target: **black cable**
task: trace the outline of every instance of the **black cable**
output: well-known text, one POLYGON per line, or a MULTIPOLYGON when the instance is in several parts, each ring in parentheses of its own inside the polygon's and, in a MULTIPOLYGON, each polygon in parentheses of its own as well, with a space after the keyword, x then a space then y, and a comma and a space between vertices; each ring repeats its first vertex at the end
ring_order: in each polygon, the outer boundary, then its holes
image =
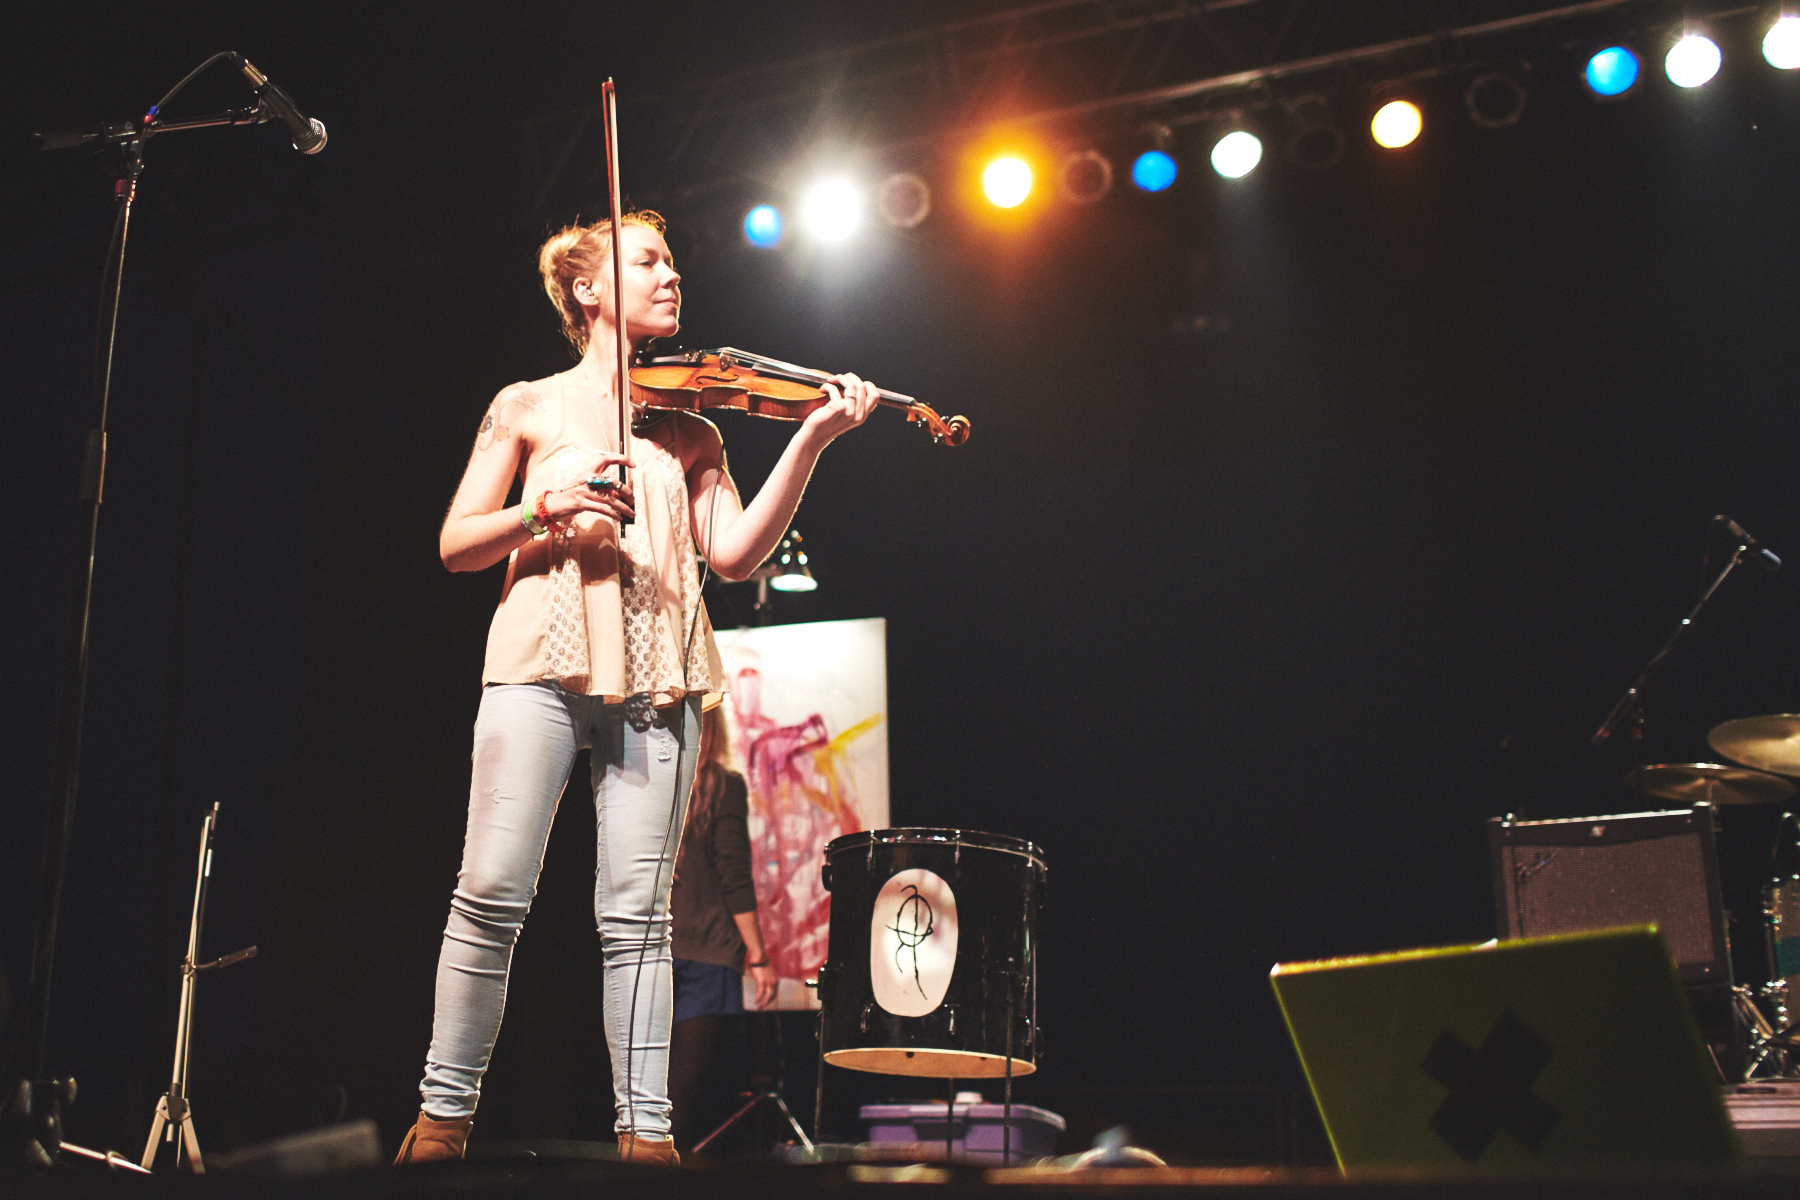
POLYGON ((166 105, 195 78, 214 64, 222 60, 242 61, 237 51, 223 51, 213 55, 191 71, 184 77, 159 101, 146 113, 146 132, 166 105))
MULTIPOLYGON (((124 226, 125 208, 121 204, 117 209, 109 242, 107 265, 102 278, 94 360, 94 369, 97 381, 102 372, 105 350, 102 331, 106 329, 105 310, 114 285, 114 278, 121 268, 118 247, 124 226)), ((211 56, 182 77, 161 99, 146 112, 140 131, 140 138, 149 136, 155 129, 161 110, 195 79, 213 65, 223 60, 236 60, 240 58, 237 51, 222 51, 211 56)), ((98 428, 105 433, 109 395, 103 395, 98 428)), ((135 186, 135 174, 129 174, 125 181, 127 187, 135 186)), ((127 149, 127 154, 142 154, 141 146, 135 150, 127 149)))
POLYGON ((121 267, 120 244, 126 220, 125 205, 115 205, 115 217, 109 238, 106 262, 102 277, 97 309, 93 367, 96 391, 101 393, 98 427, 103 435, 106 429, 110 395, 104 378, 106 349, 106 310, 114 289, 114 279, 121 267))
MULTIPOLYGON (((683 791, 678 757, 675 787, 653 884, 650 907, 646 919, 646 929, 634 969, 634 980, 627 1016, 626 1078, 627 1122, 633 1139, 637 1136, 633 1098, 632 1073, 635 1054, 635 1018, 643 965, 651 941, 663 863, 669 859, 669 840, 677 822, 683 791)), ((695 595, 696 608, 685 638, 682 659, 683 707, 687 704, 690 683, 689 668, 694 640, 701 615, 704 611, 704 589, 710 575, 710 552, 702 560, 703 565, 695 595)), ((714 484, 707 529, 709 543, 716 541, 716 516, 719 491, 728 476, 724 447, 721 439, 719 477, 714 484)), ((688 781, 691 788, 697 777, 700 765, 696 748, 695 780, 688 781)), ((672 912, 667 919, 672 923, 672 912)))

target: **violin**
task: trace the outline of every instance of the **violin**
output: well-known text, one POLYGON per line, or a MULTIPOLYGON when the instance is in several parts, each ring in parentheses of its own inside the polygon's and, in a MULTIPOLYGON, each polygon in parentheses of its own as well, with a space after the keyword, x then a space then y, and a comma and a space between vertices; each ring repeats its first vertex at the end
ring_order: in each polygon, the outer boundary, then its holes
MULTIPOLYGON (((685 411, 730 408, 773 419, 800 421, 828 401, 822 386, 832 375, 727 347, 655 359, 627 371, 630 353, 625 320, 615 320, 619 447, 627 445, 626 397, 649 409, 685 411)), ((601 86, 609 186, 613 296, 624 296, 621 235, 622 213, 618 152, 616 88, 610 77, 601 86)), ((880 389, 877 402, 906 412, 908 420, 923 425, 939 445, 958 446, 967 440, 971 426, 966 418, 956 415, 947 420, 914 398, 880 389)), ((627 471, 620 465, 618 480, 590 480, 595 488, 623 485, 627 471)))
MULTIPOLYGON (((832 375, 733 348, 725 347, 651 359, 647 364, 630 368, 632 401, 649 409, 683 411, 728 408, 779 420, 801 421, 829 401, 822 386, 832 375)), ((910 396, 879 389, 878 403, 904 411, 909 421, 923 425, 938 445, 957 446, 967 441, 971 423, 962 415, 945 419, 927 405, 910 396)))

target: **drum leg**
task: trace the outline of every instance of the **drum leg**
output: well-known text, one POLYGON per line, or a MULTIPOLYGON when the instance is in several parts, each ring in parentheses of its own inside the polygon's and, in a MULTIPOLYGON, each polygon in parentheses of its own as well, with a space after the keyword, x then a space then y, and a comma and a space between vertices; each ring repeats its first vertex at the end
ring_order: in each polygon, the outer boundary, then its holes
POLYGON ((1013 990, 1009 987, 1008 996, 1005 1048, 1006 1053, 1003 1104, 1003 1146, 1002 1167, 1010 1167, 1010 1142, 1012 1095, 1014 1018, 1013 990))
POLYGON ((817 1034, 818 1061, 815 1092, 815 1105, 813 1131, 813 1138, 816 1143, 822 1143, 824 1139, 822 1131, 823 1087, 825 1075, 825 1065, 823 1043, 825 1028, 825 1009, 821 1006, 818 1022, 817 1034))
POLYGON ((953 1161, 954 1130, 954 1106, 957 1082, 955 1079, 948 1079, 948 1089, 946 1133, 945 1139, 946 1163, 953 1161))

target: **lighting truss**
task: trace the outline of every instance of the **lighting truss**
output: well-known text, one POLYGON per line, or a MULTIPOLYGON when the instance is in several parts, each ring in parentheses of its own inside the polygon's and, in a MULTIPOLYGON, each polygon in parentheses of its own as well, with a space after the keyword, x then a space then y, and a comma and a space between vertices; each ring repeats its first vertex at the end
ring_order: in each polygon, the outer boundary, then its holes
MULTIPOLYGON (((634 194, 670 205, 749 180, 765 182, 806 148, 825 142, 854 146, 863 152, 920 155, 1006 126, 1079 129, 1133 122, 1178 125, 1277 104, 1284 87, 1361 73, 1414 77, 1477 67, 1528 42, 1619 35, 1634 26, 1758 11, 1757 6, 1641 0, 1592 0, 1558 3, 1527 0, 1046 0, 1029 6, 941 25, 794 60, 746 68, 624 99, 625 119, 643 152, 634 166, 634 194)), ((558 201, 579 203, 603 185, 598 104, 532 117, 524 129, 534 218, 558 201)))

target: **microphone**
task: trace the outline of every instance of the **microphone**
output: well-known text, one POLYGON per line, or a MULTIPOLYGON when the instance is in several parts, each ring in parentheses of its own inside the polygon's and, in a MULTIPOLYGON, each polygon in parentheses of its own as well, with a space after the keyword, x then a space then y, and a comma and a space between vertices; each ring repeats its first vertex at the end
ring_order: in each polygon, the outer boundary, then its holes
POLYGON ((315 154, 327 144, 327 132, 322 121, 305 117, 298 109, 290 97, 239 54, 233 54, 233 60, 256 90, 259 104, 285 123, 291 134, 295 148, 306 154, 315 154))
POLYGON ((1764 547, 1741 526, 1734 520, 1720 513, 1715 518, 1715 523, 1723 523, 1732 535, 1744 549, 1751 552, 1755 561, 1764 569, 1772 572, 1780 569, 1783 561, 1776 555, 1764 547))

